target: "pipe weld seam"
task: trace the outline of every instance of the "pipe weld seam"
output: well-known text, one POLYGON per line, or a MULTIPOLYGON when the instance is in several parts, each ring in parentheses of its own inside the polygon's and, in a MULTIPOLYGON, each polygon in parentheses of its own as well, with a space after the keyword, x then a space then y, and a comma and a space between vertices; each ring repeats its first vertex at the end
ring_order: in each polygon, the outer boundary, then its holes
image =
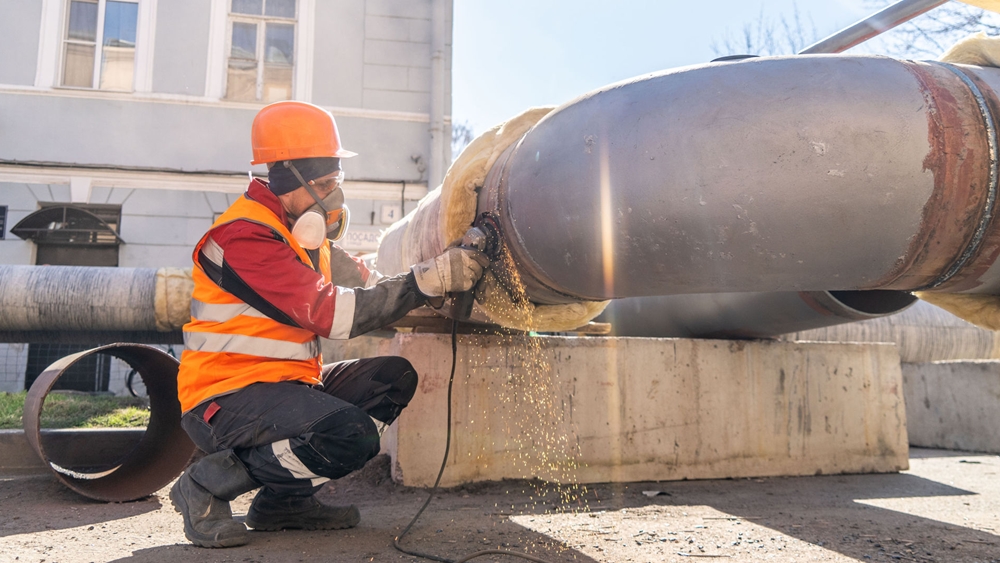
POLYGON ((993 217, 997 199, 998 181, 998 139, 996 122, 982 91, 963 70, 951 64, 938 61, 927 61, 947 69, 956 75, 969 89, 975 100, 987 131, 987 140, 990 164, 989 177, 989 182, 984 209, 972 238, 960 256, 945 273, 929 284, 917 290, 924 290, 936 288, 944 284, 957 274, 969 261, 978 250, 986 236, 986 232, 993 217))

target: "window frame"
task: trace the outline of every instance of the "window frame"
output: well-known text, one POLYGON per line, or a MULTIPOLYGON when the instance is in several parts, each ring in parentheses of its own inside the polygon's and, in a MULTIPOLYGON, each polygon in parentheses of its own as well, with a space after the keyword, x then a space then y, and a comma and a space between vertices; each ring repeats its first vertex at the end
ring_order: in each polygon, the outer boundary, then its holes
POLYGON ((292 80, 290 88, 288 100, 296 99, 296 89, 298 78, 296 71, 300 63, 299 47, 300 39, 300 21, 303 5, 302 0, 295 0, 295 17, 287 18, 276 16, 258 15, 232 12, 232 0, 225 0, 227 4, 226 9, 226 24, 225 47, 222 68, 222 86, 220 99, 227 102, 244 103, 265 103, 263 93, 264 79, 266 28, 267 23, 274 23, 291 24, 293 28, 292 62, 291 69, 292 80), (229 81, 229 64, 232 53, 232 40, 234 23, 256 23, 256 59, 257 67, 255 100, 239 100, 227 97, 229 81))
POLYGON ((120 2, 136 4, 137 8, 136 23, 136 38, 133 56, 133 72, 131 88, 126 90, 118 89, 104 89, 100 88, 104 30, 107 0, 95 0, 98 5, 97 24, 94 45, 94 62, 92 72, 91 87, 64 85, 63 81, 65 76, 66 54, 65 46, 69 43, 83 45, 89 45, 89 41, 74 40, 69 38, 70 13, 72 0, 63 0, 63 18, 58 46, 58 52, 59 62, 55 79, 55 84, 58 88, 90 91, 113 92, 124 92, 129 93, 137 91, 140 69, 140 41, 142 41, 141 30, 143 26, 143 0, 112 0, 120 2))
POLYGON ((0 240, 5 240, 5 236, 7 228, 8 210, 8 205, 0 205, 0 240))

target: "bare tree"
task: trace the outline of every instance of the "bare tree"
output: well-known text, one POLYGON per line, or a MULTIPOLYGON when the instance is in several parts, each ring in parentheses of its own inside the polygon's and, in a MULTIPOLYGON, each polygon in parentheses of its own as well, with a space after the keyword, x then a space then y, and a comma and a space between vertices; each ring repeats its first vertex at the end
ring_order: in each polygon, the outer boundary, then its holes
POLYGON ((474 138, 474 133, 472 128, 466 120, 461 123, 456 123, 452 124, 452 131, 451 150, 453 161, 461 152, 474 138))
MULTIPOLYGON (((990 35, 1000 35, 1000 14, 973 7, 957 1, 953 1, 932 10, 857 47, 851 51, 883 54, 904 58, 937 58, 959 40, 971 34, 982 31, 990 35)), ((717 56, 741 54, 768 55, 782 55, 793 54, 820 39, 810 18, 807 26, 795 4, 791 16, 783 15, 776 19, 766 16, 762 9, 756 21, 745 25, 739 34, 726 33, 720 41, 713 41, 711 48, 717 56)), ((867 0, 866 5, 873 14, 896 0, 867 0)))
POLYGON ((713 40, 710 46, 716 56, 721 56, 745 54, 767 56, 793 54, 818 40, 817 28, 810 17, 805 22, 796 4, 793 4, 793 10, 790 16, 784 14, 776 19, 767 16, 762 7, 756 21, 744 25, 739 33, 728 32, 719 40, 713 40))
MULTIPOLYGON (((867 50, 879 52, 899 57, 926 58, 936 58, 945 52, 948 48, 959 40, 971 34, 982 31, 990 35, 1000 35, 1000 15, 955 1, 953 1, 934 9, 878 37, 867 50)), ((873 12, 882 8, 889 4, 890 0, 869 0, 865 3, 873 12)))

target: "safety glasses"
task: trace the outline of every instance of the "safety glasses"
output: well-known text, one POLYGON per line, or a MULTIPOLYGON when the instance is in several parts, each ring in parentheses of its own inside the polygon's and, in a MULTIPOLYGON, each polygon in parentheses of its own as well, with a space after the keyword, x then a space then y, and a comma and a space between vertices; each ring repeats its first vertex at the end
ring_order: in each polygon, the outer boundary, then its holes
POLYGON ((341 169, 335 176, 321 180, 313 180, 309 182, 309 185, 324 191, 329 192, 342 187, 344 177, 344 173, 341 169))

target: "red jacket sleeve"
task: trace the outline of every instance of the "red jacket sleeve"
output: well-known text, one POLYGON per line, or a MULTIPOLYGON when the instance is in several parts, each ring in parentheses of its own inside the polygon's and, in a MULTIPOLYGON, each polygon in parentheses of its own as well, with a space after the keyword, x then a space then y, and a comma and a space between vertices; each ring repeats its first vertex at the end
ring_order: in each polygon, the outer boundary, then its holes
POLYGON ((337 291, 333 284, 324 282, 320 274, 301 261, 293 249, 276 237, 269 227, 247 221, 237 221, 215 228, 209 235, 223 250, 224 263, 252 290, 268 303, 283 313, 299 326, 322 336, 329 336, 334 321, 337 291))

